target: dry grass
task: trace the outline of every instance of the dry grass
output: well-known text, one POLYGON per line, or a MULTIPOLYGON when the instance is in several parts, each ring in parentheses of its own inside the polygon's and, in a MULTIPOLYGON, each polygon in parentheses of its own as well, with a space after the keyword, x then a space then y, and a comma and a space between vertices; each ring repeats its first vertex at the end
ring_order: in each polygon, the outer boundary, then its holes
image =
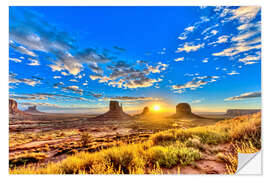
MULTIPOLYGON (((201 158, 201 152, 199 152, 204 150, 204 145, 215 145, 232 142, 239 152, 244 152, 249 153, 258 151, 260 148, 260 137, 261 132, 260 119, 260 113, 252 115, 240 117, 228 120, 221 121, 214 125, 187 129, 172 129, 156 133, 151 136, 148 141, 132 144, 121 143, 116 146, 93 153, 85 152, 79 152, 69 156, 65 159, 57 163, 51 163, 41 167, 33 166, 26 166, 10 168, 10 173, 13 174, 143 174, 147 172, 154 174, 161 174, 163 173, 161 168, 171 168, 177 165, 186 166, 201 158)), ((226 163, 228 174, 232 174, 236 171, 237 165, 237 157, 233 154, 224 154, 218 153, 215 157, 226 163)))

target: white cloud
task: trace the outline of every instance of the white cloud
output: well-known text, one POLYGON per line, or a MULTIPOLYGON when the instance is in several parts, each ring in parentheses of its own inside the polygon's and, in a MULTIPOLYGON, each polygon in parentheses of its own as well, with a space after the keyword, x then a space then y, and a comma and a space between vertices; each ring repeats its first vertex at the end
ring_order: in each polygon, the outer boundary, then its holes
POLYGON ((79 75, 77 78, 81 79, 82 77, 82 75, 79 75))
POLYGON ((89 76, 91 80, 95 80, 100 79, 103 77, 99 75, 91 75, 89 76))
POLYGON ((73 82, 77 82, 79 81, 75 79, 71 79, 69 81, 73 82))
POLYGON ((184 57, 180 57, 182 58, 177 58, 173 60, 177 62, 180 61, 184 61, 184 57))
POLYGON ((230 20, 237 19, 241 22, 243 23, 244 22, 249 22, 255 18, 257 14, 260 10, 260 7, 258 6, 242 6, 236 9, 231 10, 232 15, 233 14, 229 19, 230 20))
POLYGON ((60 79, 62 77, 60 76, 55 76, 52 78, 56 79, 60 79))
POLYGON ((155 83, 160 82, 163 80, 160 78, 156 79, 146 78, 142 78, 144 79, 135 80, 131 80, 127 82, 124 85, 123 83, 123 87, 132 89, 136 88, 149 87, 154 85, 155 83))
POLYGON ((205 85, 212 82, 217 81, 215 80, 219 78, 219 76, 203 76, 199 77, 195 77, 190 81, 184 84, 180 85, 173 85, 171 86, 173 90, 180 90, 189 89, 194 90, 198 88, 200 88, 205 85))
POLYGON ((47 65, 52 69, 53 73, 55 71, 60 71, 64 70, 60 63, 61 62, 56 62, 56 64, 47 65))
POLYGON ((29 56, 36 57, 37 55, 32 51, 21 45, 18 45, 13 42, 14 41, 9 41, 11 42, 9 43, 11 48, 12 48, 16 51, 22 54, 28 55, 29 56))
POLYGON ((166 64, 159 62, 158 65, 154 66, 146 65, 148 69, 149 72, 152 73, 160 73, 162 71, 166 70, 166 69, 168 66, 168 64, 166 64))
POLYGON ((18 75, 14 74, 10 74, 9 77, 9 83, 12 84, 18 84, 23 83, 28 85, 34 87, 38 84, 40 84, 42 83, 38 80, 26 78, 22 78, 20 79, 15 77, 18 75))
POLYGON ((62 75, 67 76, 68 74, 69 73, 63 72, 61 72, 62 75))
POLYGON ((183 40, 187 39, 187 35, 185 34, 181 34, 178 38, 178 39, 183 40))
POLYGON ((231 75, 233 75, 240 74, 234 70, 231 72, 226 74, 231 75))
POLYGON ((261 97, 261 92, 247 92, 249 93, 244 93, 238 96, 230 97, 224 100, 227 101, 232 101, 243 100, 251 98, 257 98, 261 97))
POLYGON ((254 31, 251 31, 241 34, 238 35, 234 37, 233 36, 231 40, 234 41, 238 42, 242 42, 247 39, 248 39, 253 36, 259 33, 260 32, 254 31))
POLYGON ((173 92, 175 93, 179 93, 180 94, 184 92, 184 90, 180 89, 173 92))
POLYGON ((195 26, 191 26, 184 29, 187 31, 193 32, 192 31, 194 30, 195 26))
POLYGON ((195 45, 192 43, 185 43, 183 47, 177 48, 177 52, 176 50, 177 54, 179 52, 185 51, 188 52, 193 51, 197 51, 199 49, 204 47, 204 42, 203 44, 199 44, 195 45))
POLYGON ((216 30, 212 30, 211 33, 213 35, 215 35, 219 32, 216 30))
POLYGON ((232 56, 236 55, 240 53, 246 52, 254 49, 260 49, 261 47, 261 45, 260 44, 252 46, 250 46, 245 43, 238 43, 229 48, 225 49, 222 51, 218 53, 214 53, 211 55, 216 56, 232 56))
POLYGON ((195 104, 200 103, 204 100, 203 99, 199 99, 197 100, 193 100, 192 103, 195 104))
POLYGON ((39 66, 40 65, 38 60, 30 58, 28 60, 31 62, 29 63, 28 64, 28 65, 33 66, 39 66))
POLYGON ((242 24, 236 28, 241 31, 241 30, 245 30, 251 28, 249 27, 255 26, 251 23, 245 23, 247 24, 242 24))
POLYGON ((15 58, 10 58, 8 59, 17 63, 21 63, 22 61, 22 60, 15 58))
POLYGON ((161 98, 153 97, 140 97, 124 96, 116 96, 114 97, 105 97, 101 99, 98 100, 101 101, 112 101, 110 100, 119 101, 124 101, 128 102, 139 101, 158 101, 162 100, 161 98))
POLYGON ((229 36, 225 35, 218 37, 218 40, 214 42, 209 43, 209 45, 216 44, 224 43, 228 41, 229 36))
POLYGON ((256 56, 252 55, 249 55, 244 58, 239 59, 239 62, 243 62, 245 65, 250 64, 258 63, 256 61, 260 60, 261 56, 260 58, 260 55, 254 55, 256 56))
POLYGON ((201 62, 206 63, 208 62, 208 58, 206 58, 201 62))
POLYGON ((190 73, 185 73, 184 76, 190 76, 188 77, 197 76, 200 74, 198 73, 190 74, 192 73, 190 73))

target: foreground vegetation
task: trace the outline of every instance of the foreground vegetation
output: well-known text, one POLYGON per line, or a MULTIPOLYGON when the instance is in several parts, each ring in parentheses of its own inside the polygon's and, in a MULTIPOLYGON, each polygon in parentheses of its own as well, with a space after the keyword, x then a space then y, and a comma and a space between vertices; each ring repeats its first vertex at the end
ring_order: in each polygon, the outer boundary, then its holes
MULTIPOLYGON (((208 151, 212 148, 211 153, 215 156, 217 160, 226 163, 227 173, 231 174, 235 173, 237 166, 237 151, 241 152, 250 153, 258 151, 261 147, 261 113, 251 115, 238 117, 233 119, 221 121, 214 125, 208 126, 185 129, 177 128, 159 132, 154 134, 146 141, 140 143, 124 144, 119 144, 116 146, 93 153, 87 152, 78 152, 57 163, 52 162, 45 165, 38 165, 34 164, 15 167, 10 168, 10 174, 143 174, 147 173, 152 174, 162 174, 164 169, 172 168, 177 166, 179 169, 178 173, 181 173, 181 167, 192 165, 197 161, 201 159, 204 152, 208 151), (229 143, 233 145, 235 151, 227 154, 213 150, 216 146, 229 143)), ((38 154, 39 158, 43 157, 42 154, 38 154)))

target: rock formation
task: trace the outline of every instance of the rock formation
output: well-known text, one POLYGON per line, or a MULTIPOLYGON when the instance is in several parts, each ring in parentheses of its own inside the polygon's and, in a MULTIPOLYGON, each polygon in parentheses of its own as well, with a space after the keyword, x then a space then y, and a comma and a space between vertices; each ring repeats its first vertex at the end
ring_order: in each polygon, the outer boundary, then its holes
POLYGON ((92 118, 96 120, 107 121, 117 121, 126 120, 130 120, 133 118, 130 115, 126 114, 123 110, 122 105, 120 106, 118 101, 110 101, 109 107, 109 111, 105 113, 94 118, 92 118))
POLYGON ((226 115, 229 116, 239 116, 244 115, 251 114, 259 112, 261 112, 261 110, 259 109, 228 109, 226 115))
POLYGON ((29 106, 27 110, 24 111, 30 114, 42 114, 43 112, 38 111, 36 106, 29 106))
POLYGON ((9 99, 9 114, 15 115, 18 114, 23 115, 24 113, 24 112, 18 109, 18 104, 15 100, 11 99, 9 99))
POLYGON ((150 112, 149 108, 147 106, 145 107, 144 108, 142 114, 143 115, 148 115, 150 112))
POLYGON ((193 119, 204 118, 197 115, 192 113, 191 108, 191 106, 187 103, 179 103, 176 107, 176 114, 172 115, 171 118, 184 118, 193 119))
POLYGON ((147 116, 151 114, 149 109, 150 108, 146 106, 145 108, 144 106, 143 112, 139 114, 134 115, 134 117, 142 117, 147 116))

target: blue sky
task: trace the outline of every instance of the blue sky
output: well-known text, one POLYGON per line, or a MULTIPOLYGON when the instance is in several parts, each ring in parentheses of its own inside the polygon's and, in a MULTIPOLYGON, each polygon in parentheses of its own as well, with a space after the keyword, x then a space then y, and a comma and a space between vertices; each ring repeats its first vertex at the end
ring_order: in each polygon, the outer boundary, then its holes
POLYGON ((230 108, 261 108, 261 8, 255 6, 243 7, 186 7, 10 7, 9 30, 9 68, 10 98, 19 101, 19 107, 23 109, 31 105, 37 105, 40 110, 50 112, 87 112, 92 113, 106 111, 109 99, 121 101, 128 112, 138 112, 146 105, 160 104, 169 111, 173 111, 176 104, 182 102, 189 102, 195 112, 223 112, 230 108))

